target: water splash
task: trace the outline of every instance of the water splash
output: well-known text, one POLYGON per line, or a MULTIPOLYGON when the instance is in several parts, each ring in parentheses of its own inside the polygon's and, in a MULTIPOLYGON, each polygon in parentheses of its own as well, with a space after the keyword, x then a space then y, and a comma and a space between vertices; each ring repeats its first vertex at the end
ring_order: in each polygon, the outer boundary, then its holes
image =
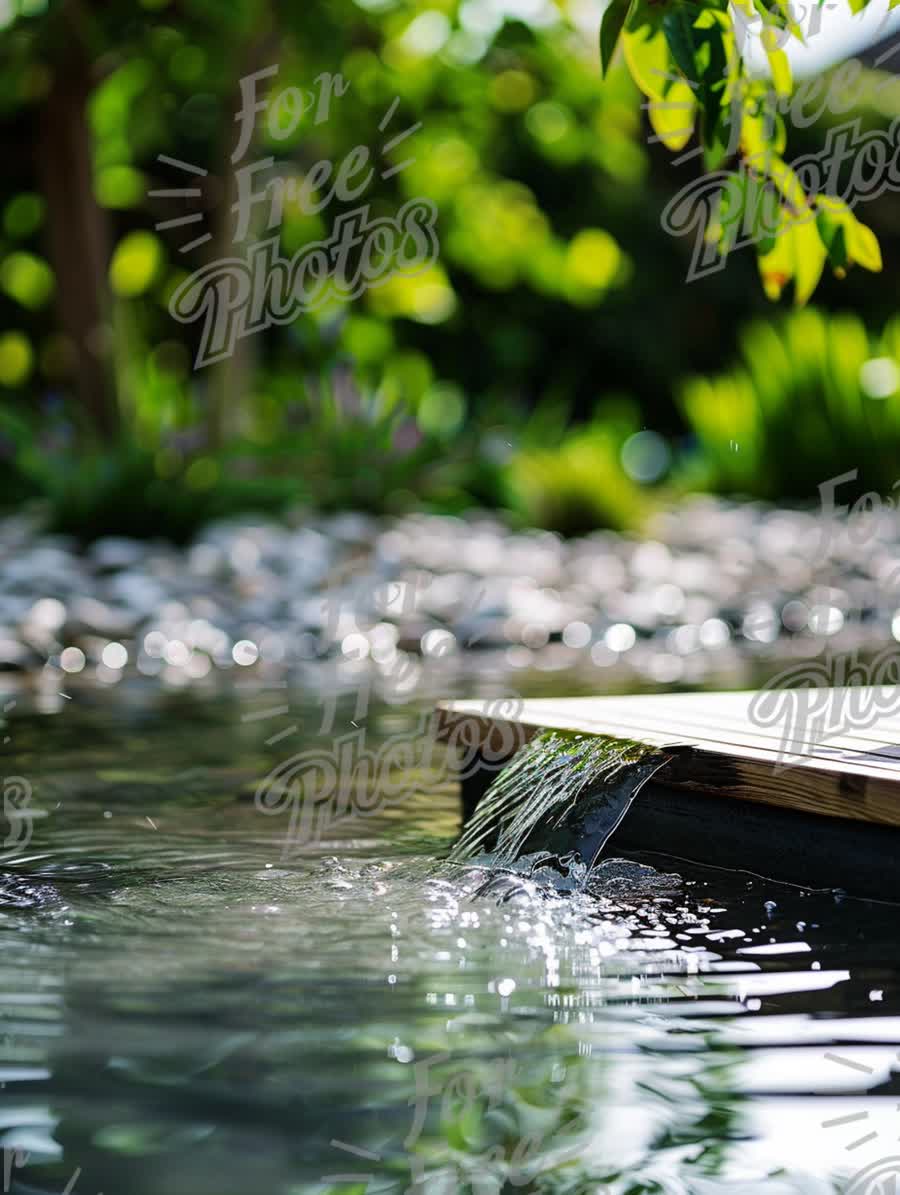
POLYGON ((490 851, 492 866, 506 867, 524 855, 535 853, 542 859, 570 857, 577 850, 580 875, 585 876, 622 820, 642 785, 669 760, 669 754, 632 740, 553 730, 537 733, 489 787, 451 854, 451 862, 469 861, 490 851))

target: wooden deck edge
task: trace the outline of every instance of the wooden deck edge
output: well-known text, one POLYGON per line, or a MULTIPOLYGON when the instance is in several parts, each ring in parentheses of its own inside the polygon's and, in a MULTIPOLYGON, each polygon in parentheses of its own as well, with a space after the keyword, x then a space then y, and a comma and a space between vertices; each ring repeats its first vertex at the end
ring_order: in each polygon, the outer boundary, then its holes
MULTIPOLYGON (((673 754, 657 781, 667 789, 792 810, 804 814, 881 826, 900 827, 900 789, 895 781, 807 764, 800 766, 780 766, 758 759, 741 759, 732 754, 675 742, 663 748, 673 754)), ((506 708, 495 713, 488 701, 483 712, 455 709, 452 702, 438 705, 435 730, 441 741, 466 748, 469 765, 463 779, 468 780, 464 801, 468 808, 475 794, 487 787, 491 773, 545 727, 529 720, 528 710, 508 708, 516 703, 505 702, 506 708), (485 765, 484 783, 472 779, 474 754, 482 753, 485 765)))

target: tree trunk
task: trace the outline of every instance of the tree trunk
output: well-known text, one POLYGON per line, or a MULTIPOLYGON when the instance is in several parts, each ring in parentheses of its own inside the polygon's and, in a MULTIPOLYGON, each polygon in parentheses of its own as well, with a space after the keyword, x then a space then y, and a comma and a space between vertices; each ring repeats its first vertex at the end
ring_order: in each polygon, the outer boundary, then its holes
MULTIPOLYGON (((254 239, 252 226, 243 245, 234 246, 233 239, 235 218, 232 209, 238 198, 235 171, 231 158, 236 134, 234 120, 241 103, 240 79, 277 61, 279 46, 278 38, 272 32, 272 19, 267 3, 260 6, 256 25, 263 31, 239 54, 231 100, 220 135, 219 149, 223 192, 214 225, 214 236, 209 253, 210 262, 232 256, 242 256, 254 239)), ((258 365, 258 344, 255 337, 243 337, 236 341, 234 351, 229 358, 212 366, 208 392, 208 424, 212 446, 220 447, 241 429, 243 408, 252 390, 253 381, 258 365)), ((252 140, 243 160, 250 162, 254 157, 254 145, 252 140)), ((259 222, 263 217, 258 211, 253 218, 259 222)))
POLYGON ((108 442, 118 428, 118 414, 111 382, 108 285, 109 239, 106 216, 94 198, 91 144, 86 108, 92 88, 91 63, 77 39, 72 39, 65 56, 55 64, 53 85, 42 106, 38 122, 37 163, 47 207, 48 252, 56 279, 56 298, 59 328, 74 344, 77 364, 76 393, 95 434, 108 442))

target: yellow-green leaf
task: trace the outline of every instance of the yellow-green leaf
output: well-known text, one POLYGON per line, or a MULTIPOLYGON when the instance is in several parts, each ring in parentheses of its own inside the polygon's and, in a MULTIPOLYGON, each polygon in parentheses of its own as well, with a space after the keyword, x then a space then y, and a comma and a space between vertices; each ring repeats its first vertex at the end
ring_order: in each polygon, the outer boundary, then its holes
POLYGON ((844 201, 829 195, 819 195, 816 200, 816 205, 819 210, 820 220, 824 238, 827 244, 833 235, 830 228, 834 226, 843 228, 844 242, 848 264, 856 263, 873 272, 880 272, 883 267, 881 252, 877 238, 870 228, 859 221, 851 209, 844 201))
POLYGON ((633 79, 644 95, 653 100, 662 101, 664 97, 664 88, 668 78, 677 75, 676 69, 671 62, 667 45, 662 33, 658 32, 648 37, 645 26, 634 32, 626 31, 623 36, 623 48, 627 64, 633 79))
POLYGON ((845 201, 825 193, 816 196, 816 206, 837 223, 845 224, 856 220, 845 201))
POLYGON ((767 109, 761 99, 753 108, 746 108, 742 114, 741 135, 741 148, 745 157, 750 164, 766 172, 766 160, 773 154, 779 154, 784 150, 786 142, 784 124, 774 109, 767 109))
POLYGON ((668 93, 663 100, 651 100, 648 106, 648 113, 651 125, 663 144, 672 152, 677 152, 684 148, 692 135, 696 109, 696 102, 691 88, 685 83, 677 83, 672 85, 668 93))
POLYGON ((773 85, 777 94, 786 97, 790 95, 792 90, 792 79, 789 61, 785 52, 778 47, 779 33, 775 28, 769 27, 763 30, 761 37, 762 44, 767 56, 772 76, 773 85))
POLYGON ((773 248, 769 252, 759 256, 758 265, 765 293, 770 300, 777 300, 788 283, 794 277, 795 267, 795 254, 791 225, 785 224, 778 231, 773 248))
POLYGON ((827 255, 815 218, 808 211, 796 216, 782 208, 781 222, 770 251, 759 254, 759 267, 766 295, 773 300, 778 299, 789 281, 794 280, 794 300, 797 306, 805 305, 813 294, 821 278, 827 255))
POLYGON ((861 223, 854 216, 853 223, 846 226, 845 231, 847 238, 847 249, 849 258, 868 270, 874 272, 881 272, 883 267, 881 251, 877 238, 869 227, 861 223))
POLYGON ((798 177, 788 164, 773 154, 766 163, 766 172, 790 207, 797 211, 805 210, 807 206, 807 201, 805 193, 798 177))
MULTIPOLYGON (((805 45, 805 37, 802 29, 792 14, 790 0, 778 0, 778 6, 784 26, 791 34, 791 35, 805 45)), ((869 0, 862 0, 863 5, 869 0)))
POLYGON ((671 58, 669 49, 662 31, 647 37, 647 27, 643 26, 634 32, 626 30, 622 37, 623 50, 629 70, 637 86, 650 101, 647 108, 651 125, 663 144, 673 153, 685 147, 692 133, 697 107, 693 91, 686 81, 681 80, 679 73, 671 58))
POLYGON ((793 222, 791 229, 795 260, 795 301, 798 306, 806 303, 815 291, 821 277, 827 256, 825 247, 819 234, 816 223, 809 213, 805 213, 793 222))

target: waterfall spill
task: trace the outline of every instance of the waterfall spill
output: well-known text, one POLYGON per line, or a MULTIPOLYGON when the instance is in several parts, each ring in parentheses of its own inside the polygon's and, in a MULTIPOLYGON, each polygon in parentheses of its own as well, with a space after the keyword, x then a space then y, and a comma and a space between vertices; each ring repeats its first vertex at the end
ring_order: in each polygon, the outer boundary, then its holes
POLYGON ((449 858, 454 862, 468 861, 489 852, 492 866, 509 866, 522 856, 536 852, 544 859, 571 855, 576 850, 585 877, 625 815, 642 785, 671 758, 669 754, 632 740, 548 729, 537 734, 496 778, 485 793, 449 858))

